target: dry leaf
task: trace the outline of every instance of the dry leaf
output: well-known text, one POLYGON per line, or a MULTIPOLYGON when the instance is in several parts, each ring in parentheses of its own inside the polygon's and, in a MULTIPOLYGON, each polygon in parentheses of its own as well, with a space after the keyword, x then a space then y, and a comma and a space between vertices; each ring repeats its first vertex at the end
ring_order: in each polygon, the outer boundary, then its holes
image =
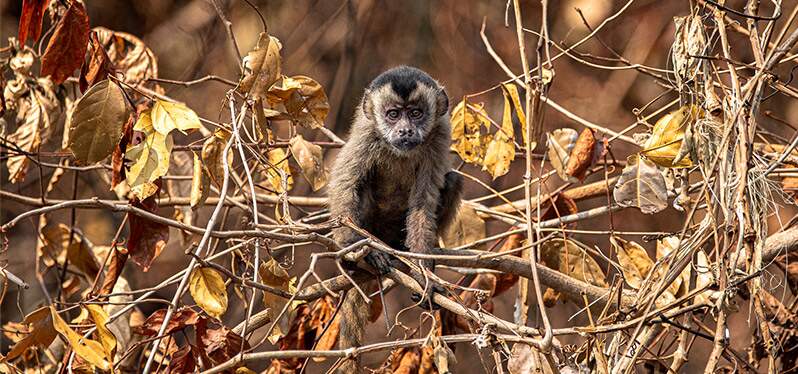
MULTIPOLYGON (((172 333, 197 324, 200 320, 199 314, 195 311, 189 308, 183 308, 174 312, 164 332, 165 336, 172 333)), ((139 326, 134 327, 134 333, 148 337, 153 337, 158 335, 166 313, 167 309, 159 309, 154 312, 139 326)))
MULTIPOLYGON (((525 145, 527 142, 527 121, 525 113, 521 103, 519 95, 518 90, 515 84, 511 83, 502 84, 503 93, 505 97, 505 101, 509 95, 511 101, 520 125, 522 135, 525 145)), ((535 149, 535 144, 532 144, 530 148, 535 149)))
MULTIPOLYGON (((262 283, 291 293, 296 292, 294 284, 295 278, 291 278, 288 274, 279 264, 274 258, 270 258, 269 260, 261 264, 259 271, 262 283)), ((267 292, 263 292, 263 302, 265 307, 271 310, 270 316, 274 320, 285 306, 289 299, 267 292)), ((275 331, 273 335, 268 338, 274 343, 282 336, 282 331, 275 331)), ((297 304, 289 306, 288 312, 290 312, 297 304)))
POLYGON ((267 99, 273 106, 278 105, 284 105, 286 112, 286 116, 280 116, 279 119, 288 119, 299 125, 314 128, 322 127, 330 108, 327 97, 321 85, 311 78, 304 76, 300 76, 288 77, 284 76, 269 88, 267 99))
POLYGON ((587 254, 572 240, 561 238, 554 238, 546 241, 541 244, 540 251, 541 260, 545 266, 560 272, 578 280, 592 284, 596 286, 607 287, 605 276, 599 265, 591 256, 587 254))
POLYGON ((53 341, 57 334, 52 322, 51 312, 49 307, 42 307, 28 314, 22 322, 24 325, 30 325, 27 335, 16 343, 11 349, 5 359, 9 361, 13 360, 21 355, 28 349, 32 347, 36 347, 47 348, 53 341))
MULTIPOLYGON (((208 176, 217 188, 221 188, 224 178, 224 168, 222 161, 224 149, 231 136, 230 132, 218 129, 204 142, 201 153, 202 157, 201 164, 204 168, 208 176)), ((228 170, 232 170, 233 152, 228 151, 228 170)))
MULTIPOLYGON (((114 31, 101 27, 96 27, 91 30, 97 33, 99 41, 105 49, 116 70, 123 74, 123 80, 127 83, 134 86, 146 83, 149 79, 158 77, 158 73, 157 60, 154 53, 138 38, 130 34, 122 32, 114 31)), ((156 91, 159 89, 156 84, 156 91)))
POLYGON ((636 155, 632 155, 627 158, 627 165, 624 169, 613 190, 613 196, 617 204, 623 207, 638 207, 644 214, 652 214, 661 211, 667 207, 667 190, 664 177, 659 171, 654 163, 645 159, 640 158, 636 155))
POLYGON ((267 171, 267 178, 273 190, 277 193, 283 193, 291 190, 293 183, 293 179, 285 151, 281 148, 273 148, 268 151, 267 156, 269 164, 267 171))
POLYGON ((202 206, 209 195, 210 187, 210 178, 206 172, 199 155, 195 152, 193 152, 194 161, 193 162, 193 171, 190 196, 190 205, 192 209, 196 209, 202 206))
MULTIPOLYGON (((17 113, 16 118, 17 128, 14 132, 8 135, 8 141, 24 151, 34 153, 39 151, 39 146, 47 142, 54 126, 60 114, 59 102, 55 94, 53 83, 49 78, 40 78, 29 84, 30 88, 25 95, 17 97, 15 102, 17 113)), ((13 183, 21 181, 25 178, 29 161, 26 155, 7 157, 7 163, 9 180, 13 183)), ((11 81, 5 91, 15 82, 11 81)))
POLYGON ((281 62, 280 51, 282 46, 278 39, 269 35, 265 32, 261 32, 259 36, 257 43, 254 49, 250 51, 245 59, 245 65, 250 71, 241 81, 239 88, 245 93, 249 93, 250 97, 257 100, 264 98, 269 88, 281 75, 281 62))
POLYGON ((198 267, 192 271, 189 281, 189 291, 196 303, 208 314, 218 319, 226 312, 228 303, 227 291, 224 280, 219 272, 212 268, 198 267))
POLYGON ((639 290, 654 265, 654 263, 648 255, 645 249, 635 242, 627 241, 619 237, 614 236, 610 236, 610 243, 614 246, 622 272, 627 284, 634 289, 639 290))
POLYGON ((586 173, 594 159, 596 145, 596 141, 592 129, 586 128, 580 134, 573 148, 570 153, 567 164, 564 169, 564 172, 568 177, 570 181, 580 181, 584 180, 586 173))
POLYGON ((96 334, 102 346, 103 346, 106 357, 109 362, 113 362, 115 353, 116 352, 117 342, 116 338, 108 328, 107 325, 109 317, 108 313, 99 305, 95 304, 86 304, 84 307, 89 313, 97 328, 96 334))
POLYGON ((90 88, 77 103, 69 124, 70 132, 69 147, 78 162, 85 164, 93 164, 103 160, 114 151, 122 136, 123 127, 129 116, 128 108, 121 87, 109 80, 105 80, 90 88))
POLYGON ((469 105, 465 97, 453 110, 451 115, 452 135, 452 149, 466 162, 474 164, 482 164, 485 154, 487 146, 487 141, 480 133, 484 130, 486 133, 490 127, 490 122, 482 104, 469 105))
POLYGON ((165 135, 170 133, 173 129, 177 129, 185 133, 191 130, 199 129, 201 125, 199 118, 195 112, 189 108, 183 103, 175 102, 171 102, 160 100, 156 100, 151 113, 152 121, 152 125, 156 131, 165 135))
MULTIPOLYGON (((169 168, 171 153, 173 146, 172 136, 155 130, 150 115, 150 110, 141 113, 133 129, 143 133, 145 137, 143 141, 127 149, 125 154, 125 158, 132 161, 130 168, 126 173, 127 183, 132 189, 145 183, 150 183, 167 174, 169 168)), ((150 195, 139 195, 139 199, 146 199, 150 195)))
POLYGON ((310 184, 313 191, 317 191, 324 187, 328 182, 329 174, 324 165, 322 151, 321 147, 311 143, 306 140, 300 135, 296 135, 290 141, 291 154, 300 166, 302 172, 306 179, 310 184))
POLYGON ((486 237, 486 225, 484 220, 479 216, 474 208, 467 204, 461 204, 458 210, 456 217, 452 223, 442 235, 442 239, 446 247, 450 248, 457 247, 477 241, 486 237))
POLYGON ((563 181, 570 181, 569 175, 566 171, 566 168, 569 163, 571 152, 574 147, 579 136, 576 130, 569 128, 563 128, 555 130, 549 134, 547 144, 548 148, 547 152, 547 156, 552 166, 563 181))
POLYGON ((652 134, 647 141, 641 154, 659 166, 671 168, 677 168, 692 167, 693 163, 689 156, 692 144, 688 131, 691 125, 703 116, 703 112, 697 105, 687 105, 667 114, 658 120, 653 129, 652 134))
POLYGON ((677 81, 679 86, 688 81, 694 79, 702 63, 702 59, 696 56, 701 56, 705 55, 706 43, 706 39, 704 35, 704 27, 700 15, 689 15, 691 16, 674 17, 675 29, 675 33, 674 42, 671 49, 674 71, 678 79, 677 81))
POLYGON ((106 358, 102 344, 94 340, 85 338, 70 328, 66 322, 60 317, 54 307, 50 306, 50 310, 54 328, 69 345, 77 355, 86 361, 94 367, 106 371, 111 369, 111 362, 106 358))
MULTIPOLYGON (((133 261, 142 268, 142 271, 147 272, 152 263, 166 246, 169 238, 169 227, 165 225, 131 213, 128 220, 130 229, 130 233, 128 238, 127 249, 133 261)), ((154 195, 142 201, 137 198, 132 199, 130 204, 135 207, 157 214, 158 210, 158 205, 154 195)))
POLYGON ((483 162, 483 170, 488 171, 494 179, 507 173, 511 163, 515 158, 514 132, 511 113, 512 109, 509 98, 505 94, 504 99, 504 107, 502 124, 500 131, 496 132, 493 137, 487 148, 483 162))
POLYGON ((59 21, 43 55, 41 61, 41 76, 50 76, 54 84, 61 84, 76 70, 82 65, 89 41, 89 21, 83 4, 78 1, 72 1, 63 17, 59 21))
POLYGON ((19 21, 18 34, 18 40, 21 45, 25 44, 29 36, 32 39, 34 44, 38 41, 41 35, 42 27, 42 22, 45 10, 46 10, 50 1, 48 0, 22 0, 22 10, 19 21))
POLYGON ((98 39, 96 32, 90 33, 90 56, 88 61, 83 64, 79 79, 80 88, 83 93, 90 87, 99 82, 105 80, 112 69, 112 64, 105 50, 98 39))

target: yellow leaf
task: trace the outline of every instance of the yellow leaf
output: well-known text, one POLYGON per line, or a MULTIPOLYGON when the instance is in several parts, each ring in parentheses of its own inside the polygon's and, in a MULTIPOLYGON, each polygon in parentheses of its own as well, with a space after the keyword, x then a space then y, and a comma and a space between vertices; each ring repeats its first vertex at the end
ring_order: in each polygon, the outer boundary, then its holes
POLYGON ((210 179, 208 175, 205 171, 199 155, 195 151, 193 154, 194 159, 193 162, 193 171, 190 198, 190 205, 192 209, 196 209, 202 205, 208 197, 210 189, 210 179))
POLYGON ((512 108, 508 96, 504 94, 504 107, 502 123, 500 131, 496 132, 487 148, 483 162, 483 170, 488 171, 494 179, 507 173, 511 163, 515 157, 514 132, 512 120, 512 108))
MULTIPOLYGON (((516 113, 516 117, 517 117, 521 126, 521 131, 525 145, 527 142, 527 121, 525 113, 520 101, 518 90, 515 84, 511 83, 504 83, 502 86, 506 101, 508 95, 510 98, 516 113)), ((534 149, 535 145, 532 145, 533 150, 534 149)))
POLYGON ((285 108, 288 119, 295 122, 297 124, 313 128, 317 128, 322 127, 330 108, 327 97, 321 85, 310 77, 301 76, 288 77, 284 76, 270 87, 268 92, 267 99, 272 105, 282 104, 285 108))
POLYGON ((197 267, 192 272, 189 281, 189 291, 196 303, 206 312, 210 315, 216 318, 220 318, 226 312, 228 304, 228 300, 226 288, 224 280, 219 272, 211 268, 207 268, 197 267))
POLYGON ((174 129, 177 129, 185 133, 189 130, 199 129, 201 125, 199 118, 195 112, 182 103, 176 103, 159 100, 156 100, 151 112, 152 124, 155 130, 161 134, 166 135, 174 129))
POLYGON ((16 343, 8 354, 5 359, 10 361, 22 355, 28 348, 35 347, 47 348, 53 341, 57 334, 53 326, 51 315, 49 307, 42 307, 27 315, 22 323, 31 325, 27 335, 16 343))
POLYGON ((151 196, 157 192, 160 188, 154 183, 150 182, 146 182, 142 184, 131 188, 130 189, 134 195, 138 197, 139 200, 143 200, 151 196))
POLYGON ((482 104, 477 104, 469 105, 465 97, 453 110, 451 116, 452 134, 453 143, 451 147, 466 162, 474 164, 482 164, 488 141, 481 134, 483 127, 487 133, 490 126, 490 122, 482 104))
POLYGON ((60 317, 54 307, 50 306, 51 317, 53 322, 53 326, 73 349, 75 353, 87 362, 95 367, 106 371, 111 369, 111 363, 106 359, 105 350, 102 344, 94 340, 85 338, 70 328, 66 322, 60 317))
POLYGON ((83 306, 89 313, 97 328, 97 336, 105 351, 108 361, 113 361, 117 345, 117 341, 112 332, 108 329, 107 325, 109 317, 108 313, 99 305, 95 304, 88 304, 83 306))
POLYGON ((659 166, 671 168, 681 168, 690 167, 694 165, 689 156, 690 138, 686 138, 685 134, 691 124, 704 115, 702 111, 697 105, 687 105, 667 114, 659 119, 653 128, 651 137, 648 139, 641 154, 659 166))
POLYGON ((306 140, 300 135, 296 135, 290 141, 291 154, 300 166, 302 173, 311 185, 312 191, 317 191, 326 185, 328 181, 328 172, 324 166, 323 159, 322 150, 320 146, 311 143, 306 140))
POLYGON ((267 169, 267 179, 276 193, 283 193, 291 190, 293 184, 293 180, 284 148, 275 148, 269 150, 267 154, 269 165, 267 169))
POLYGON ((149 182, 153 182, 167 173, 170 165, 170 157, 173 146, 173 141, 171 135, 165 134, 155 130, 149 111, 145 111, 139 117, 134 127, 134 130, 143 132, 145 137, 142 142, 128 149, 125 154, 125 158, 132 161, 129 171, 126 174, 126 180, 129 186, 133 188, 149 182))
MULTIPOLYGON (((296 292, 295 285, 295 278, 291 278, 288 274, 273 257, 260 265, 259 272, 261 278, 261 282, 266 285, 291 293, 296 292)), ((285 306, 288 301, 286 298, 264 291, 263 296, 263 302, 266 308, 270 309, 270 318, 274 321, 285 306)), ((268 338, 274 343, 282 334, 282 331, 277 331, 268 338)), ((299 304, 295 301, 293 305, 289 306, 288 311, 289 313, 299 304)), ((278 323, 275 327, 279 326, 278 323)))
POLYGON ((281 75, 281 62, 280 51, 282 46, 278 39, 269 35, 265 32, 261 32, 259 36, 256 46, 253 50, 249 52, 245 60, 245 66, 251 71, 241 80, 240 89, 245 93, 249 93, 249 96, 255 99, 259 99, 265 96, 266 92, 269 88, 281 75))
POLYGON ((619 263, 625 279, 628 285, 635 289, 640 289, 643 282, 652 268, 654 264, 643 247, 634 242, 627 241, 619 237, 611 236, 610 241, 616 250, 619 263))

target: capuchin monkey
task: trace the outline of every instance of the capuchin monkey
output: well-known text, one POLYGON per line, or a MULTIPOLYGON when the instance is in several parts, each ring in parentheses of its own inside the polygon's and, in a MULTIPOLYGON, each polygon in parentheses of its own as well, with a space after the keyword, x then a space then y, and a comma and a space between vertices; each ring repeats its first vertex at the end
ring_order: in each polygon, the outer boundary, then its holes
MULTIPOLYGON (((333 218, 349 217, 358 225, 394 249, 424 254, 436 246, 437 237, 453 220, 460 202, 463 178, 451 170, 449 155, 451 140, 448 97, 443 87, 423 71, 413 67, 401 66, 386 71, 373 80, 366 89, 361 103, 357 108, 349 139, 337 157, 329 186, 329 207, 333 218)), ((340 312, 342 316, 338 347, 343 349, 360 345, 369 313, 368 306, 355 289, 348 291, 340 312)), ((393 257, 380 251, 372 251, 363 258, 377 276, 391 272, 393 257)), ((338 245, 347 246, 364 238, 348 227, 338 227, 332 233, 338 245)), ((359 360, 347 360, 338 371, 351 373, 361 371, 359 360)), ((435 262, 422 259, 421 265, 432 270, 435 262)))

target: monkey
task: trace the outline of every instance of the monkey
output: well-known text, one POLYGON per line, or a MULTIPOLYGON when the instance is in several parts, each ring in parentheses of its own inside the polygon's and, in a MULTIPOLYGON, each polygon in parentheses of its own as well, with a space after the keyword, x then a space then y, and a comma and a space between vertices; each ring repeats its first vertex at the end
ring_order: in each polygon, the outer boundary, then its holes
MULTIPOLYGON (((422 70, 407 66, 399 66, 383 72, 368 85, 356 110, 348 141, 342 148, 333 166, 328 187, 329 209, 332 217, 346 217, 394 249, 424 254, 434 247, 439 234, 448 227, 455 218, 462 194, 462 176, 451 170, 449 155, 451 140, 451 126, 449 120, 449 99, 444 87, 422 70)), ((361 345, 369 307, 356 290, 349 290, 341 308, 340 349, 361 345)), ((382 252, 370 251, 363 259, 378 276, 392 271, 392 256, 382 252)), ((333 229, 333 238, 341 247, 352 244, 364 238, 351 229, 344 226, 333 229)), ((348 359, 338 372, 357 372, 360 361, 348 359)), ((433 269, 435 261, 423 260, 419 264, 428 269, 433 269)))

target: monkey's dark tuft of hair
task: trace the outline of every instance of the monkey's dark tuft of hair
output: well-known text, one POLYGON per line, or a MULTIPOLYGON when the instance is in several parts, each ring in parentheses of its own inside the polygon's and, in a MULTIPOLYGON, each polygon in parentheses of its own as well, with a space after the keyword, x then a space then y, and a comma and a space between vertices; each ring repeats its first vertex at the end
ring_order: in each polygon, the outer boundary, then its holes
POLYGON ((407 100, 409 96, 416 88, 419 82, 429 87, 438 87, 437 82, 425 72, 417 68, 403 65, 395 67, 384 72, 374 79, 367 89, 372 90, 377 89, 387 84, 391 84, 394 92, 401 96, 402 99, 407 100))

